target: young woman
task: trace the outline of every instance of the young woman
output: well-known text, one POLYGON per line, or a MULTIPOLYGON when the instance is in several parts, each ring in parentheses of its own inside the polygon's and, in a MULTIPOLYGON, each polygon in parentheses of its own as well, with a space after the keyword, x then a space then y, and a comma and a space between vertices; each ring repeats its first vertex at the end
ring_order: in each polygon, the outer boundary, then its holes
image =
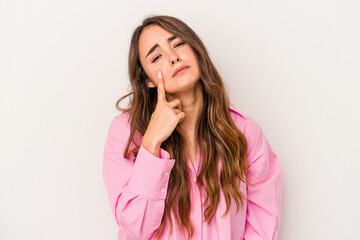
POLYGON ((136 28, 132 36, 129 54, 129 75, 132 91, 118 100, 116 104, 118 110, 122 111, 110 123, 103 156, 103 176, 113 214, 119 227, 118 239, 225 239, 268 240, 277 238, 280 224, 281 202, 281 171, 277 158, 266 139, 260 127, 255 121, 231 107, 223 82, 211 60, 203 43, 193 30, 179 19, 169 16, 152 16, 143 20, 142 25, 136 28), (119 103, 128 96, 132 96, 127 110, 120 108, 119 103))

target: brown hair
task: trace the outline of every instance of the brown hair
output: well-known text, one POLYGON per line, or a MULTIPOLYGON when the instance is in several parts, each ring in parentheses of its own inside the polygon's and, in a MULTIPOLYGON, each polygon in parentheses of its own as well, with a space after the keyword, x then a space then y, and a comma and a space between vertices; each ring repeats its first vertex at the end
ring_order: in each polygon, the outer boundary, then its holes
MULTIPOLYGON (((243 205, 244 194, 240 191, 240 182, 247 184, 246 180, 247 160, 246 162, 247 142, 245 137, 235 124, 229 112, 230 102, 222 80, 210 58, 204 45, 195 32, 182 21, 174 17, 162 15, 146 17, 140 26, 135 29, 131 39, 128 62, 128 71, 132 91, 118 99, 116 103, 116 108, 121 111, 126 111, 130 113, 131 127, 130 134, 124 154, 125 158, 129 159, 129 150, 131 142, 135 143, 136 148, 130 149, 136 158, 140 146, 133 141, 134 134, 137 130, 141 135, 145 134, 151 116, 156 107, 157 99, 157 88, 147 88, 145 81, 147 76, 140 62, 138 44, 139 37, 145 27, 154 24, 179 37, 193 49, 199 63, 201 88, 204 96, 203 108, 197 120, 196 133, 196 141, 203 154, 201 170, 197 179, 197 184, 206 197, 205 203, 206 208, 204 213, 205 221, 211 222, 220 201, 221 187, 227 206, 224 216, 228 213, 231 203, 231 198, 235 199, 238 212, 239 208, 239 201, 243 205), (120 108, 119 103, 125 98, 132 95, 127 109, 120 108), (220 157, 222 166, 219 180, 218 169, 218 157, 220 157)), ((159 237, 164 229, 165 218, 169 220, 172 232, 171 209, 178 225, 183 229, 187 229, 190 239, 193 235, 193 227, 189 217, 191 204, 189 192, 190 186, 190 176, 188 171, 187 148, 184 132, 178 124, 172 134, 161 144, 161 148, 168 151, 171 158, 176 160, 170 175, 163 218, 155 236, 159 237)))

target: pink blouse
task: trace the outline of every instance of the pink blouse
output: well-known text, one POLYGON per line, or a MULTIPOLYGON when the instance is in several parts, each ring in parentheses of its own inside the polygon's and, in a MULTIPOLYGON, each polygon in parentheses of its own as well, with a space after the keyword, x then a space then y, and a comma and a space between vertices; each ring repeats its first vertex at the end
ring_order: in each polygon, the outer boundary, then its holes
MULTIPOLYGON (((280 224, 282 187, 281 178, 281 169, 275 154, 266 139, 260 126, 253 120, 230 107, 230 113, 240 131, 244 134, 248 142, 247 160, 248 164, 248 177, 255 186, 247 186, 241 182, 240 189, 249 200, 242 205, 236 213, 236 205, 233 200, 228 215, 222 216, 226 209, 226 204, 223 193, 216 213, 210 224, 203 222, 205 209, 202 205, 204 198, 195 183, 199 167, 201 166, 201 153, 198 152, 194 165, 189 164, 189 170, 193 181, 191 187, 191 212, 190 217, 195 231, 192 239, 217 240, 221 239, 244 240, 270 240, 277 239, 280 224)), ((124 159, 123 154, 130 132, 130 128, 128 123, 129 113, 122 112, 113 118, 108 131, 103 157, 103 178, 107 191, 111 209, 119 228, 118 240, 133 239, 154 239, 155 232, 160 225, 164 211, 165 201, 170 173, 175 163, 176 159, 170 159, 170 154, 160 147, 160 157, 158 158, 141 145, 135 163, 133 154, 130 160, 124 159)), ((170 228, 166 222, 160 239, 171 239, 182 240, 186 238, 173 220, 173 233, 169 235, 170 228)), ((137 140, 141 144, 142 136, 137 140)))

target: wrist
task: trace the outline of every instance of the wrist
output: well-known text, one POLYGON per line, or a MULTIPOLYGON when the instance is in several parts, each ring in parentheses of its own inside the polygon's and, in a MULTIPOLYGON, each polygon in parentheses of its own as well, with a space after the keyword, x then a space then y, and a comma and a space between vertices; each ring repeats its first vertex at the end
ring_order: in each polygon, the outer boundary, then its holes
POLYGON ((159 155, 161 143, 152 139, 153 140, 148 140, 148 139, 144 137, 142 141, 142 143, 143 147, 157 157, 160 157, 160 153, 159 155))

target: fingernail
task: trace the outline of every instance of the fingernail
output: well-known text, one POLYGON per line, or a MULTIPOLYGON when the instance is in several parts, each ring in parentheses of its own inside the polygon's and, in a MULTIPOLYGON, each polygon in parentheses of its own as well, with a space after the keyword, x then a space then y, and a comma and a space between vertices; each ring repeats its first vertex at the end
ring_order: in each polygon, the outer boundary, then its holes
POLYGON ((159 79, 163 77, 162 76, 161 71, 158 71, 158 77, 159 79))

